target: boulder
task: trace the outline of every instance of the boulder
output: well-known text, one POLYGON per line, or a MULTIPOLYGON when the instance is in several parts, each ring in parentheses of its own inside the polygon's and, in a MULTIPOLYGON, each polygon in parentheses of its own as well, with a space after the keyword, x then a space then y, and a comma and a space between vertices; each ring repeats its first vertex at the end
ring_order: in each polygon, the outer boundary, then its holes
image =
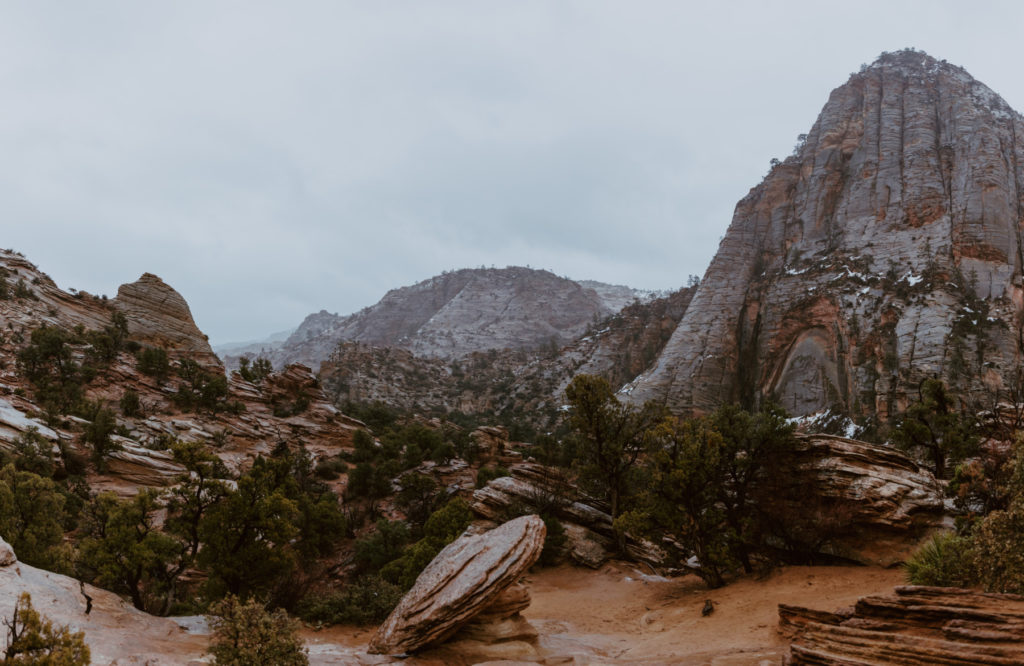
POLYGON ((823 548, 823 553, 870 565, 891 566, 903 561, 915 550, 923 538, 938 530, 951 528, 952 521, 946 510, 942 486, 931 474, 904 454, 890 447, 827 435, 799 436, 794 462, 794 481, 806 489, 804 496, 833 506, 835 514, 830 518, 842 524, 831 542, 823 548))
MULTIPOLYGON (((444 548, 422 572, 411 589, 377 631, 368 646, 372 654, 397 654, 408 653, 445 640, 490 606, 537 560, 543 548, 546 531, 543 521, 535 514, 518 518, 484 534, 472 536, 464 535, 444 548)), ((503 598, 502 605, 507 609, 516 606, 515 599, 503 598)))
POLYGON ((786 605, 779 605, 779 631, 793 640, 785 663, 845 666, 886 663, 922 666, 936 664, 1019 664, 1024 662, 1024 596, 986 593, 962 589, 914 586, 902 586, 895 589, 894 594, 864 597, 851 609, 827 612, 786 605))

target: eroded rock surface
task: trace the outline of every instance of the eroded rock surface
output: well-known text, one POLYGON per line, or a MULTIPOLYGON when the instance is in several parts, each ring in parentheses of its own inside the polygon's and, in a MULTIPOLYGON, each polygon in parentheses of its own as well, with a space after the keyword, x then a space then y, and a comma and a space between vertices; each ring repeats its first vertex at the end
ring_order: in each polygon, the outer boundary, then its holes
POLYGON ((213 352, 205 336, 195 324, 186 301, 178 292, 151 273, 144 273, 137 281, 119 286, 117 297, 112 301, 112 305, 128 319, 129 334, 136 339, 144 341, 156 347, 163 347, 173 354, 183 354, 205 365, 221 368, 220 360, 213 352))
POLYGON ((786 663, 828 666, 851 666, 883 663, 928 666, 936 664, 1020 664, 1024 659, 1024 597, 1007 594, 992 594, 963 589, 911 586, 895 588, 894 594, 860 598, 854 607, 831 612, 784 605, 779 605, 779 631, 793 639, 786 663))
POLYGON ((831 504, 842 527, 824 552, 866 564, 889 566, 899 563, 912 553, 923 537, 939 529, 951 527, 952 522, 945 509, 943 488, 930 473, 902 453, 889 447, 827 435, 800 436, 796 462, 798 472, 794 477, 805 484, 808 499, 823 500, 831 504))
POLYGON ((797 415, 834 407, 850 415, 887 415, 903 406, 922 379, 936 374, 959 388, 979 392, 999 387, 1020 363, 1018 340, 1022 304, 1021 225, 1024 220, 1024 119, 991 90, 958 67, 915 51, 884 54, 833 92, 817 120, 791 157, 778 164, 737 206, 731 224, 684 317, 653 367, 631 387, 633 400, 664 399, 677 411, 708 411, 735 400, 751 406, 770 396, 797 415))
MULTIPOLYGON (((377 631, 370 643, 369 652, 376 654, 398 654, 411 652, 446 639, 496 601, 538 558, 542 550, 546 531, 543 521, 535 515, 518 518, 481 535, 461 537, 444 548, 418 577, 416 583, 377 631)), ((516 607, 515 598, 504 607, 516 607)))
POLYGON ((73 632, 83 631, 94 664, 148 664, 152 666, 170 666, 203 662, 207 641, 206 637, 187 633, 171 619, 151 616, 136 609, 115 594, 89 585, 81 586, 77 580, 17 562, 9 545, 0 540, 0 618, 10 618, 20 594, 28 591, 34 608, 57 626, 67 625, 73 632), (87 613, 87 600, 82 591, 92 599, 87 613))

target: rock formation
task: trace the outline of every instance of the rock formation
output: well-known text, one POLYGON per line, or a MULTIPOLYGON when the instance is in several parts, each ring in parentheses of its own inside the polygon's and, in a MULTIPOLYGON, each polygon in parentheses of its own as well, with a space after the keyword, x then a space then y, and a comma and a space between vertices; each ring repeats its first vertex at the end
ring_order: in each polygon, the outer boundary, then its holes
POLYGON ((853 607, 831 613, 784 605, 779 605, 779 631, 793 639, 786 664, 812 664, 824 666, 848 666, 875 664, 901 664, 911 666, 931 666, 935 664, 1020 664, 1024 659, 1024 597, 1007 594, 991 594, 952 588, 905 586, 896 588, 893 595, 863 597, 853 607))
MULTIPOLYGON (((377 654, 397 654, 408 653, 444 640, 485 611, 495 620, 510 620, 525 606, 521 591, 517 590, 502 595, 538 558, 543 548, 546 531, 543 521, 536 515, 514 519, 493 530, 474 536, 463 535, 443 549, 418 577, 416 583, 377 631, 370 643, 369 652, 377 654)), ((516 636, 522 636, 521 628, 514 632, 516 636)))
POLYGON ((125 315, 129 323, 129 333, 133 338, 153 346, 165 348, 173 355, 184 355, 204 365, 220 367, 220 361, 213 352, 205 335, 197 328, 185 299, 156 275, 145 273, 136 282, 120 285, 117 297, 111 302, 114 308, 125 315))
MULTIPOLYGON (((901 562, 914 551, 923 538, 940 529, 951 527, 952 523, 945 509, 943 488, 931 474, 900 452, 888 447, 827 435, 800 436, 793 464, 792 480, 803 488, 804 508, 816 502, 825 508, 825 515, 814 519, 834 521, 836 528, 829 543, 823 546, 822 553, 865 564, 891 566, 901 562)), ((792 515, 800 515, 795 506, 792 515)))
POLYGON ((831 406, 849 415, 886 417, 905 402, 923 378, 938 375, 957 388, 977 394, 999 388, 1021 360, 1020 335, 1023 297, 1021 225, 1024 219, 1024 119, 993 92, 962 69, 910 50, 884 55, 833 91, 817 120, 791 156, 780 163, 738 204, 731 224, 686 313, 655 365, 631 387, 633 399, 663 398, 678 411, 706 411, 733 400, 750 407, 771 396, 794 414, 808 414, 831 406))
MULTIPOLYGON (((235 409, 182 411, 173 399, 185 382, 171 369, 168 377, 158 380, 139 371, 135 356, 123 350, 84 386, 85 397, 117 412, 117 424, 128 434, 111 436, 120 449, 110 454, 105 475, 88 479, 94 487, 131 495, 140 486, 158 487, 170 485, 183 470, 165 449, 171 439, 208 442, 233 472, 246 468, 257 455, 268 455, 277 444, 302 440, 315 460, 338 453, 350 444, 353 431, 364 425, 343 415, 328 399, 309 368, 295 364, 265 378, 259 386, 243 380, 236 374, 228 377, 225 404, 231 402, 235 409), (130 388, 139 398, 139 412, 126 417, 117 404, 130 388)), ((10 449, 16 440, 32 430, 45 439, 85 456, 74 419, 62 419, 51 428, 40 417, 44 410, 35 402, 35 391, 18 369, 17 354, 30 339, 32 331, 44 325, 71 331, 78 327, 94 331, 110 325, 113 313, 120 312, 126 317, 129 342, 166 348, 171 358, 196 360, 214 377, 224 370, 194 322, 182 296, 155 276, 146 273, 138 282, 122 286, 116 299, 63 291, 35 266, 13 251, 0 251, 0 278, 9 286, 22 283, 23 296, 0 297, 0 317, 9 333, 0 338, 0 448, 10 449)), ((75 344, 75 362, 81 362, 87 345, 75 344)))

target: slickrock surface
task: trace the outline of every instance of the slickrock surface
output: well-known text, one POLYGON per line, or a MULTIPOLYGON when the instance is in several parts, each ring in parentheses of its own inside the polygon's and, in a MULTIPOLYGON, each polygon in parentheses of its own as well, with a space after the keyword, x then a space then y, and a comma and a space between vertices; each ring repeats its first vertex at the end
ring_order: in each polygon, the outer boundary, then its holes
POLYGON ((11 618, 16 601, 22 592, 29 592, 33 607, 57 626, 66 625, 73 631, 84 631, 94 664, 146 664, 152 666, 174 666, 202 662, 207 642, 206 637, 188 634, 171 619, 152 616, 139 611, 113 593, 88 585, 83 589, 92 599, 91 612, 86 613, 87 603, 77 580, 17 562, 9 545, 0 540, 0 618, 11 618))
POLYGON ((779 631, 794 638, 786 663, 845 666, 864 664, 896 664, 930 666, 936 664, 1024 664, 1024 597, 1006 594, 990 594, 952 588, 901 586, 891 595, 862 597, 854 607, 830 613, 779 604, 779 631))
POLYGON ((183 354, 205 365, 220 368, 220 359, 213 352, 205 336, 196 325, 185 299, 156 275, 145 272, 136 282, 120 285, 117 296, 112 302, 113 306, 127 317, 129 324, 129 333, 133 338, 145 341, 153 346, 166 348, 170 353, 183 354))
POLYGON ((677 411, 706 411, 736 399, 751 404, 772 395, 793 414, 809 414, 832 405, 853 416, 877 413, 883 420, 910 398, 921 380, 936 374, 957 386, 979 392, 1000 386, 1020 362, 1018 347, 1022 305, 1021 227, 1024 200, 1024 119, 997 95, 960 68, 918 52, 887 53, 833 92, 804 141, 737 205, 733 220, 683 319, 652 369, 631 387, 633 400, 664 399, 677 411))
POLYGON ((377 631, 370 643, 370 652, 377 654, 397 654, 411 652, 428 645, 443 641, 489 606, 537 560, 543 547, 546 530, 543 522, 536 514, 515 519, 493 530, 477 536, 462 536, 444 548, 419 576, 415 584, 377 631))

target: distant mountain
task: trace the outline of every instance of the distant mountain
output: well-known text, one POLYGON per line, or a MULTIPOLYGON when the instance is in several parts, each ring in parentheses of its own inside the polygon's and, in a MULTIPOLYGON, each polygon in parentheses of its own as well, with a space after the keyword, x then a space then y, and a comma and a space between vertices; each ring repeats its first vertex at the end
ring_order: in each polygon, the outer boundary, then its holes
POLYGON ((295 327, 287 330, 271 334, 264 339, 239 342, 229 342, 212 346, 214 351, 221 358, 228 356, 236 357, 246 355, 264 356, 277 349, 296 331, 295 327))
POLYGON ((633 303, 589 328, 583 335, 563 347, 534 350, 493 350, 476 352, 456 360, 420 357, 405 349, 343 341, 321 366, 320 377, 326 392, 341 406, 347 402, 366 403, 378 401, 406 410, 442 414, 452 411, 481 415, 492 414, 503 421, 550 428, 557 422, 564 400, 564 388, 576 373, 601 375, 617 388, 631 381, 655 360, 685 312, 696 288, 689 287, 652 300, 633 303))
MULTIPOLYGON (((404 349, 421 358, 453 359, 488 350, 534 350, 546 347, 555 349, 576 339, 591 326, 636 300, 649 300, 654 294, 625 287, 594 282, 580 283, 546 271, 520 267, 500 269, 465 269, 445 273, 412 285, 390 291, 376 304, 352 315, 341 316, 323 311, 310 315, 280 346, 266 354, 277 368, 296 361, 317 368, 330 357, 340 342, 356 342, 371 346, 404 349)), ((228 365, 234 364, 229 354, 228 365)))
POLYGON ((886 419, 914 398, 922 379, 938 375, 964 397, 994 401, 1015 383, 1024 354, 1024 242, 1024 119, 999 96, 960 68, 911 49, 882 56, 833 91, 815 123, 788 159, 774 163, 769 174, 738 204, 731 224, 688 309, 657 362, 630 390, 633 400, 660 399, 679 411, 706 411, 735 400, 750 408, 772 398, 797 415, 830 408, 856 417, 886 419))

